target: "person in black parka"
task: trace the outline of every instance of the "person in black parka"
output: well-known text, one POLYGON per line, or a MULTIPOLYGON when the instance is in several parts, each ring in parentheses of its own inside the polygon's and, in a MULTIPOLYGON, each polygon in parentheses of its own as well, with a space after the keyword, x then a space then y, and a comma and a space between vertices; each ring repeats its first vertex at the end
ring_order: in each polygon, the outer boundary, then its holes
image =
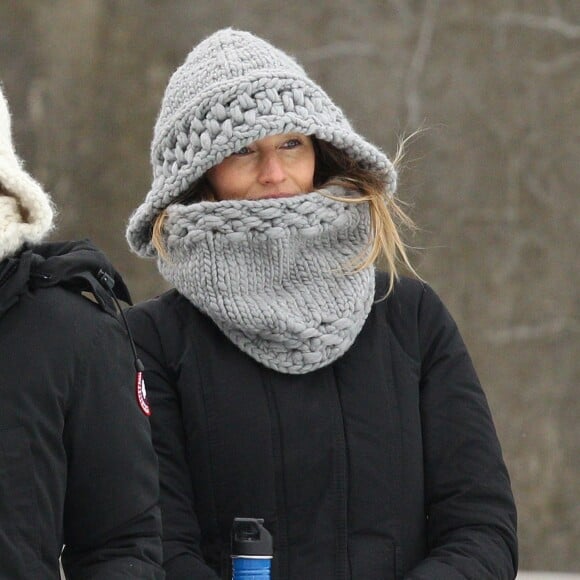
POLYGON ((154 444, 159 458, 165 571, 169 580, 230 578, 230 531, 234 517, 262 517, 275 542, 271 576, 277 580, 511 580, 517 571, 516 511, 507 472, 486 399, 459 331, 442 302, 425 282, 397 274, 399 263, 411 268, 398 230, 409 221, 395 199, 396 169, 385 154, 354 131, 341 111, 293 58, 248 32, 226 29, 214 33, 195 47, 169 82, 155 129, 151 154, 154 177, 151 191, 129 221, 127 236, 131 248, 142 257, 156 257, 159 270, 174 289, 129 310, 128 317, 144 366, 154 444))
POLYGON ((89 242, 41 243, 52 226, 53 210, 49 197, 25 171, 13 150, 8 106, 0 89, 0 580, 56 580, 60 578, 59 558, 68 580, 160 580, 165 577, 161 564, 161 523, 158 502, 158 467, 146 414, 140 408, 135 391, 135 360, 128 333, 118 317, 115 299, 130 300, 126 287, 105 256, 89 242))

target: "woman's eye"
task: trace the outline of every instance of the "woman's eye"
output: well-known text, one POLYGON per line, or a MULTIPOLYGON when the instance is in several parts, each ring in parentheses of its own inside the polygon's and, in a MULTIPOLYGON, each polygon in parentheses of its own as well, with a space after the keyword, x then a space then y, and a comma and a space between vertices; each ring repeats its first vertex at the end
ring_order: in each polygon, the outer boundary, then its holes
POLYGON ((283 147, 284 148, 288 149, 292 149, 301 145, 303 143, 299 140, 301 139, 294 138, 284 142, 283 147))
POLYGON ((234 152, 233 155, 237 155, 242 156, 247 155, 251 153, 251 149, 250 148, 246 146, 247 147, 242 147, 242 148, 234 152))

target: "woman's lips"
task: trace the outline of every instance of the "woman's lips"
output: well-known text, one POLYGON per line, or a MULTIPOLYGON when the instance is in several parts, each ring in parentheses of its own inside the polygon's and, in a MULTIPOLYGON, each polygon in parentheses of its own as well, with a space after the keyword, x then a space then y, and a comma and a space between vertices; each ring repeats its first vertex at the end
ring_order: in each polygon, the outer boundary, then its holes
POLYGON ((294 193, 282 192, 271 192, 263 194, 257 196, 256 199, 275 199, 292 197, 301 194, 298 192, 294 193))

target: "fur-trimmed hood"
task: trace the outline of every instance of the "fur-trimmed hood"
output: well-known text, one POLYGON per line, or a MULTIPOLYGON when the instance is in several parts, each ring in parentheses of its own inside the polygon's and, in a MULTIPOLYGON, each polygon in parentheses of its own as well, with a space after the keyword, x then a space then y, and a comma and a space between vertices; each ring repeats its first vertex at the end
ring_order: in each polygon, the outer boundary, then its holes
POLYGON ((8 258, 0 263, 0 318, 19 300, 22 294, 31 290, 60 286, 79 292, 90 293, 103 310, 115 315, 117 311, 112 295, 128 304, 132 304, 130 293, 122 278, 104 254, 88 240, 42 243, 26 249, 17 255, 8 258), (106 277, 109 281, 107 287, 103 284, 106 277))
POLYGON ((0 84, 0 260, 13 255, 26 243, 36 244, 40 242, 51 229, 53 225, 53 207, 49 196, 44 192, 42 188, 24 169, 21 161, 15 153, 12 141, 10 112, 0 84))

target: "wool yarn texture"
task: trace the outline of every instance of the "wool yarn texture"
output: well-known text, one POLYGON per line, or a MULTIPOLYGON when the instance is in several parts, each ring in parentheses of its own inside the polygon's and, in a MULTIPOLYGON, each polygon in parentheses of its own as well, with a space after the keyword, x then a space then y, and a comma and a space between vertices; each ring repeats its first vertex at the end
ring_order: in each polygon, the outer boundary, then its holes
POLYGON ((127 231, 127 239, 132 250, 144 257, 155 257, 156 251, 151 243, 152 227, 156 217, 210 169, 238 150, 264 137, 284 133, 298 133, 314 136, 335 146, 366 167, 384 174, 387 193, 395 194, 397 174, 390 160, 379 148, 368 142, 354 130, 341 110, 330 98, 306 73, 296 60, 264 40, 248 32, 228 28, 216 32, 194 47, 183 64, 175 72, 168 83, 154 131, 151 149, 153 182, 144 202, 131 216, 127 231))
POLYGON ((15 153, 12 142, 10 113, 7 102, 0 86, 0 260, 15 254, 26 244, 32 244, 40 242, 52 228, 53 222, 53 207, 49 197, 42 188, 22 167, 22 163, 15 153))
MULTIPOLYGON (((303 374, 329 365, 346 352, 359 334, 372 306, 375 280, 373 266, 355 272, 352 265, 368 248, 370 229, 369 203, 352 203, 334 200, 318 192, 289 198, 253 200, 233 200, 170 206, 164 227, 167 256, 158 260, 159 270, 166 280, 210 318, 227 337, 244 352, 266 367, 288 374, 303 374)), ((328 192, 335 196, 345 194, 333 188, 328 192)))

